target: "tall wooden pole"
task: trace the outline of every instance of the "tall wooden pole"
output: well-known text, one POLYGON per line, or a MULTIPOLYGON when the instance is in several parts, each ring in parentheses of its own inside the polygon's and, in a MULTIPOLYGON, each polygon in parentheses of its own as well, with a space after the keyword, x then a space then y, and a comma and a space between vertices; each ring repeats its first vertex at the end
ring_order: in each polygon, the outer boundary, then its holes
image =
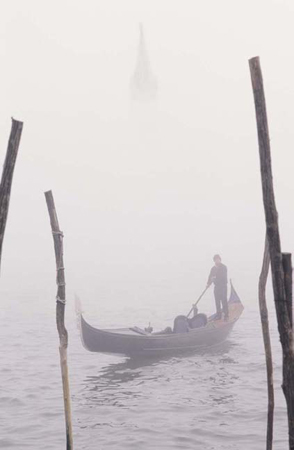
POLYGON ((273 365, 272 358, 270 334, 269 330, 268 313, 266 301, 266 287, 270 262, 270 258, 268 242, 266 237, 265 242, 264 255, 261 273, 259 279, 259 304, 264 344, 266 360, 268 395, 268 405, 267 428, 266 450, 272 450, 273 440, 273 430, 274 408, 274 396, 273 373, 273 365))
POLYGON ((56 211, 52 191, 47 191, 45 194, 50 220, 54 243, 56 263, 57 273, 56 320, 60 343, 60 348, 59 346, 61 368, 63 389, 65 415, 66 429, 66 450, 73 450, 72 424, 71 419, 71 413, 70 396, 68 370, 67 359, 68 335, 64 322, 65 308, 66 301, 65 298, 65 280, 63 258, 63 234, 60 230, 56 211))
POLYGON ((9 138, 7 151, 3 169, 0 187, 0 267, 1 265, 2 249, 6 225, 9 207, 11 189, 15 165, 18 153, 21 135, 22 133, 23 123, 12 118, 12 123, 10 136, 9 138))
POLYGON ((289 253, 282 253, 282 261, 284 273, 284 279, 285 291, 287 306, 289 319, 291 327, 293 327, 292 323, 293 319, 292 314, 293 314, 292 307, 292 267, 291 254, 289 253))
POLYGON ((286 267, 289 273, 285 274, 283 264, 283 256, 281 250, 277 211, 275 203, 271 162, 270 143, 262 75, 260 65, 259 58, 256 57, 249 60, 256 115, 259 147, 261 177, 262 183, 263 200, 270 257, 275 306, 279 332, 283 355, 283 390, 287 405, 289 436, 289 446, 290 450, 294 450, 294 358, 292 320, 290 316, 290 309, 292 312, 292 298, 289 298, 289 288, 286 295, 285 279, 289 279, 290 275, 289 271, 290 267, 286 267))

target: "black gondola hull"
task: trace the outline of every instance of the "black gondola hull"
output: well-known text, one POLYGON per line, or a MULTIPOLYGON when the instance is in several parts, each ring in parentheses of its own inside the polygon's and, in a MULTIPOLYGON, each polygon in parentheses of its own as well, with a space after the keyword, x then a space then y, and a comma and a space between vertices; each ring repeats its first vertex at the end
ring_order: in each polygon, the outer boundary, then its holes
POLYGON ((192 351, 205 347, 213 346, 222 343, 227 338, 244 309, 242 304, 234 291, 228 303, 229 309, 229 321, 215 320, 212 315, 205 327, 190 330, 189 332, 176 334, 176 333, 155 335, 153 334, 141 334, 130 328, 114 330, 105 330, 95 328, 88 324, 82 315, 80 315, 80 326, 82 343, 86 349, 92 352, 100 352, 114 354, 121 354, 129 356, 160 356, 192 351))

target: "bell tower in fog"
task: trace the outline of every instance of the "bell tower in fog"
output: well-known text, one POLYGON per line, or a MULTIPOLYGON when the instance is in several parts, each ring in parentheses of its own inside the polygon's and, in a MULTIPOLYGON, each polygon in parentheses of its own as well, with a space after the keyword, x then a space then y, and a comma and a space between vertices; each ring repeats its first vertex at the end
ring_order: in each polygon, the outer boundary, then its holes
POLYGON ((149 58, 147 50, 143 27, 140 23, 140 30, 139 43, 136 63, 134 72, 130 82, 130 87, 131 95, 134 100, 154 100, 157 96, 158 86, 156 78, 152 72, 149 58))

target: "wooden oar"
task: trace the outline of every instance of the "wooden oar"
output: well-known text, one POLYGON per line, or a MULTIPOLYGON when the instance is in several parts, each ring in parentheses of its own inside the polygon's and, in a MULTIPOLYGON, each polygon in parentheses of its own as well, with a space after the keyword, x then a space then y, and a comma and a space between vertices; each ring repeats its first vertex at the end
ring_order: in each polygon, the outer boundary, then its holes
POLYGON ((201 299, 210 286, 209 284, 201 294, 199 298, 197 300, 193 305, 191 309, 187 315, 187 319, 188 318, 201 299))

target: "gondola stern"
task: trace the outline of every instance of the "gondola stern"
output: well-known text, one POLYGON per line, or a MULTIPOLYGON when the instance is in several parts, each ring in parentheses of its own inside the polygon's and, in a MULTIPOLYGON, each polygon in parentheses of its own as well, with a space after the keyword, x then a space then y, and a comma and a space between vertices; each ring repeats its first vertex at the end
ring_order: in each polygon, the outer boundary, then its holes
POLYGON ((230 283, 231 289, 229 301, 231 303, 238 303, 242 304, 244 310, 244 306, 241 300, 234 287, 231 279, 230 278, 230 283))

